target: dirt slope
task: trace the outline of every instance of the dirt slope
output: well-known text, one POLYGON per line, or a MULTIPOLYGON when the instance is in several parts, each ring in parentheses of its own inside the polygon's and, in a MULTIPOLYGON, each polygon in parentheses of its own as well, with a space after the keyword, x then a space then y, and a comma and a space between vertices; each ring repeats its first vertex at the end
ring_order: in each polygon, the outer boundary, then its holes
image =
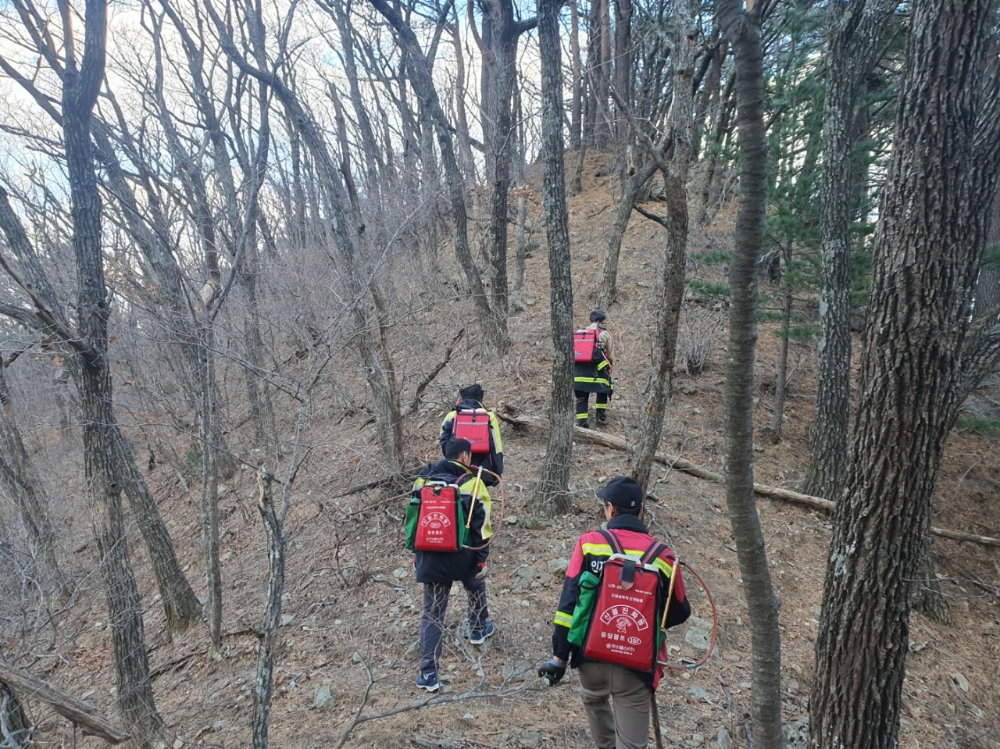
MULTIPOLYGON (((362 477, 377 475, 378 467, 353 448, 373 439, 364 413, 317 422, 308 437, 319 446, 300 480, 286 528, 289 553, 276 698, 272 709, 271 746, 301 748, 334 746, 360 705, 366 713, 399 707, 424 695, 414 688, 421 595, 399 535, 402 500, 382 504, 377 490, 335 500, 330 498, 362 477), (325 685, 334 699, 333 708, 315 710, 313 697, 325 685), (375 681, 365 702, 369 670, 375 681)), ((547 565, 570 556, 575 538, 598 522, 593 489, 625 468, 626 455, 578 443, 573 456, 574 514, 543 523, 532 519, 531 485, 538 473, 545 435, 505 428, 507 520, 492 550, 488 602, 499 634, 482 649, 450 640, 441 667, 453 697, 486 680, 479 694, 523 688, 505 699, 487 696, 400 714, 358 726, 348 746, 412 748, 417 737, 443 747, 591 747, 573 673, 556 690, 543 687, 531 676, 533 664, 548 656, 552 618, 562 581, 547 565)), ((256 510, 253 472, 244 471, 227 484, 224 498, 225 658, 207 659, 204 627, 168 645, 147 563, 137 541, 131 543, 143 590, 158 706, 183 746, 246 747, 252 711, 257 623, 262 612, 267 559, 264 534, 256 510)), ((901 747, 999 747, 1000 600, 970 580, 1000 585, 997 551, 940 540, 936 545, 941 575, 965 582, 945 584, 957 624, 946 628, 914 615, 901 747)), ((651 526, 705 577, 719 606, 719 643, 714 659, 697 672, 669 672, 658 695, 667 746, 712 746, 721 728, 741 747, 749 698, 749 629, 722 487, 659 468, 651 526)), ((484 361, 473 344, 461 351, 430 387, 425 407, 406 425, 410 452, 423 461, 437 458, 436 428, 457 387, 478 378, 486 386, 488 403, 506 402, 542 414, 547 402, 550 360, 547 261, 541 248, 527 261, 527 310, 512 317, 513 351, 502 361, 484 361)), ((805 716, 831 518, 762 498, 759 505, 781 607, 786 720, 793 725, 805 716)), ((663 229, 637 215, 629 229, 621 259, 621 302, 608 312, 619 350, 608 432, 629 439, 643 404, 663 229)), ((710 344, 703 373, 679 376, 660 447, 715 470, 721 469, 723 369, 726 331, 716 299, 691 300, 682 323, 681 370, 687 351, 710 344)), ((940 475, 936 525, 998 536, 997 442, 972 434, 955 434, 940 475)), ((62 657, 41 665, 48 677, 113 712, 113 672, 99 583, 93 576, 63 623, 62 657)), ((584 193, 570 201, 577 322, 585 321, 614 210, 602 156, 588 158, 584 193)), ((809 345, 796 345, 784 440, 775 446, 761 437, 755 472, 760 482, 796 486, 808 459, 806 428, 812 417, 815 364, 809 345)), ((203 595, 197 491, 187 492, 175 476, 153 473, 158 497, 192 584, 203 595)), ((778 340, 771 325, 764 324, 758 350, 757 428, 770 424, 778 340)), ((693 230, 691 252, 728 249, 729 206, 713 227, 693 230)), ((434 334, 442 338, 465 310, 462 302, 434 311, 434 334)), ((60 718, 34 709, 47 738, 68 735, 60 718)), ((688 274, 724 283, 724 267, 692 261, 688 274)), ((672 635, 679 657, 701 652, 686 641, 691 626, 672 635)), ((711 619, 704 594, 689 580, 695 614, 711 619)), ((448 617, 457 626, 466 606, 457 586, 448 617)), ((545 245, 538 201, 532 207, 538 244, 545 245)), ((440 353, 440 345, 413 366, 426 372, 440 353)), ((73 564, 86 569, 93 551, 81 547, 73 564)), ((76 523, 81 545, 87 537, 86 522, 76 523)), ((77 746, 99 746, 95 739, 78 739, 77 746)), ((363 394, 361 379, 350 385, 363 394)))

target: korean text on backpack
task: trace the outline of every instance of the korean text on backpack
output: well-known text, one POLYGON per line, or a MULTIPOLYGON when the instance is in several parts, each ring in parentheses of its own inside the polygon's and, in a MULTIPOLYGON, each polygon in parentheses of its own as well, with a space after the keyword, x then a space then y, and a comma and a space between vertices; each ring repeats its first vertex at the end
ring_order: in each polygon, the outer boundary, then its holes
POLYGON ((456 485, 443 482, 429 482, 423 486, 414 489, 405 514, 406 548, 413 551, 428 552, 456 552, 466 544, 467 532, 465 520, 465 512, 461 499, 461 493, 456 485))
POLYGON ((585 328, 574 333, 574 361, 577 363, 589 363, 600 361, 603 357, 599 341, 601 330, 593 328, 585 328))
POLYGON ((471 451, 473 455, 490 454, 490 436, 491 422, 489 412, 484 408, 456 410, 453 429, 453 439, 467 439, 472 445, 471 451))
POLYGON ((604 564, 599 579, 591 582, 586 600, 581 589, 581 599, 574 614, 574 626, 578 614, 588 618, 585 634, 579 640, 582 655, 586 658, 614 664, 645 673, 654 673, 663 638, 658 619, 664 601, 663 588, 660 573, 653 563, 666 547, 655 541, 640 558, 626 555, 613 534, 602 532, 614 552, 604 564), (580 611, 581 604, 585 604, 589 610, 580 611))

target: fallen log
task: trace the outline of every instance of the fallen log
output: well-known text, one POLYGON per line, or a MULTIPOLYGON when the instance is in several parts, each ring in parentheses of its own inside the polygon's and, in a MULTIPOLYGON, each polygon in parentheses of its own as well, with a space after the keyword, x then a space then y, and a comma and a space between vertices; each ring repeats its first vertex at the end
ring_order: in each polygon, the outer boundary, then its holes
POLYGON ((81 728, 84 734, 97 736, 110 744, 118 744, 127 740, 129 736, 104 715, 96 710, 93 705, 76 698, 59 688, 5 662, 0 659, 0 681, 4 682, 23 699, 28 698, 44 702, 59 714, 81 728))
MULTIPOLYGON (((832 512, 837 505, 833 501, 778 487, 755 483, 754 490, 756 494, 770 497, 828 512, 832 512)), ((658 452, 654 456, 655 461, 692 476, 716 483, 724 483, 724 475, 701 467, 679 456, 658 452)), ((630 445, 623 439, 593 430, 574 426, 574 438, 618 450, 628 450, 630 445)), ((974 543, 985 546, 1000 548, 1000 539, 931 527, 932 535, 957 541, 974 543)), ((498 417, 506 422, 520 426, 545 428, 547 424, 543 419, 519 413, 509 405, 502 404, 502 409, 497 412, 498 417)))

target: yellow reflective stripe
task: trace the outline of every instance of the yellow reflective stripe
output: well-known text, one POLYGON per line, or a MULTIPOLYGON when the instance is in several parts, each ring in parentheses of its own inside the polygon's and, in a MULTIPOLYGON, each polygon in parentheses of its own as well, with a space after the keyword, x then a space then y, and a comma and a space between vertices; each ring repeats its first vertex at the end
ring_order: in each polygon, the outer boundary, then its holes
POLYGON ((612 553, 611 545, 607 544, 583 543, 581 547, 584 555, 589 554, 599 556, 610 556, 612 553))
POLYGON ((672 575, 673 568, 670 564, 659 558, 653 560, 653 565, 659 570, 669 577, 672 575))
POLYGON ((580 413, 582 414, 577 414, 576 417, 579 420, 587 420, 589 414, 585 413, 580 413))
POLYGON ((603 385, 610 386, 610 382, 606 378, 602 378, 586 377, 579 376, 574 378, 575 383, 588 384, 599 384, 603 385))
POLYGON ((553 622, 555 625, 569 628, 572 623, 572 615, 557 610, 553 622))
POLYGON ((495 445, 495 449, 497 453, 502 453, 503 449, 500 431, 499 422, 494 412, 488 411, 495 445))
POLYGON ((595 405, 595 409, 600 410, 606 410, 607 408, 607 403, 596 403, 595 405))
POLYGON ((608 367, 608 363, 606 360, 602 360, 598 365, 597 367, 598 371, 608 367))

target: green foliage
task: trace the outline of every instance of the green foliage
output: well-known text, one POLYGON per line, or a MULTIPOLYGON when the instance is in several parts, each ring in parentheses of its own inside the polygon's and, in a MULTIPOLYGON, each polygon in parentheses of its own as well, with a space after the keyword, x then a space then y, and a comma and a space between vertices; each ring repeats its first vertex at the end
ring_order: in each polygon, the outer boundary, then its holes
POLYGON ((993 438, 1000 437, 1000 420, 966 414, 963 414, 958 417, 957 424, 957 428, 962 431, 970 432, 984 436, 993 438))
POLYGON ((192 448, 185 454, 185 464, 184 469, 185 473, 192 474, 196 473, 202 470, 202 456, 200 452, 192 448))
POLYGON ((697 278, 686 278, 685 283, 697 296, 704 297, 714 297, 728 299, 731 294, 730 286, 724 284, 720 284, 697 278))
POLYGON ((731 253, 722 251, 708 251, 710 252, 690 253, 689 256, 692 260, 708 265, 718 265, 729 264, 731 261, 731 253))
POLYGON ((179 387, 176 383, 169 381, 164 382, 160 383, 160 388, 161 392, 165 395, 171 395, 175 394, 179 391, 179 387))
POLYGON ((982 264, 985 267, 1000 267, 1000 243, 989 244, 985 249, 983 257, 982 264))

